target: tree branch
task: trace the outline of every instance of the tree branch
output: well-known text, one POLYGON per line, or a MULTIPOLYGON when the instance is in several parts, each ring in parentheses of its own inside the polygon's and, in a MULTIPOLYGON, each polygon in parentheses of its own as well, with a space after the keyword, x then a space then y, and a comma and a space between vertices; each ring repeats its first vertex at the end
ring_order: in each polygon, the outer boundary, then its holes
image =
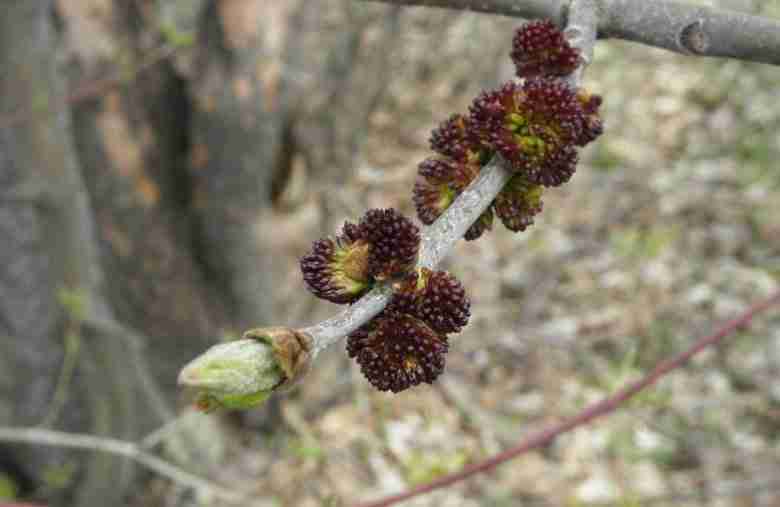
MULTIPOLYGON (((671 0, 598 0, 599 14, 598 38, 616 38, 661 48, 688 55, 715 57, 728 57, 776 65, 780 65, 780 20, 746 14, 729 10, 688 4, 671 0)), ((565 22, 568 0, 368 0, 400 5, 438 7, 482 12, 522 18, 548 18, 562 26, 565 22)))
MULTIPOLYGON (((440 217, 430 227, 423 227, 419 266, 433 269, 447 256, 457 242, 490 204, 512 175, 502 158, 496 155, 482 170, 480 174, 440 217)), ((337 316, 301 330, 312 337, 315 355, 344 336, 357 329, 382 311, 392 297, 392 291, 388 285, 380 285, 337 316)), ((596 26, 598 19, 597 0, 574 0, 565 33, 571 44, 581 50, 584 56, 583 63, 568 81, 573 86, 578 86, 584 69, 590 62, 596 37, 596 26)), ((503 2, 473 2, 465 0, 459 0, 455 3, 471 6, 478 4, 527 5, 535 10, 541 10, 543 5, 552 5, 557 2, 548 0, 524 2, 511 1, 503 2)), ((444 4, 443 0, 424 0, 444 4)))
MULTIPOLYGON (((447 256, 455 244, 495 198, 512 175, 502 158, 497 155, 481 170, 479 175, 431 226, 423 227, 419 266, 433 269, 447 256)), ((296 331, 307 337, 308 365, 312 364, 321 351, 357 329, 377 315, 386 307, 392 296, 392 288, 389 282, 378 286, 338 315, 319 323, 296 331)), ((565 32, 572 45, 579 48, 585 56, 582 66, 568 81, 573 86, 578 86, 583 68, 589 63, 592 54, 598 16, 596 0, 573 0, 569 21, 565 32)), ((208 387, 201 358, 208 356, 207 352, 184 367, 179 376, 179 384, 193 388, 208 387)), ((268 328, 249 331, 252 336, 245 336, 246 342, 241 347, 252 348, 251 340, 266 334, 268 328)), ((299 379, 286 378, 292 384, 299 379)))
POLYGON ((132 460, 154 472, 180 485, 192 488, 206 495, 218 498, 231 503, 246 502, 248 494, 235 489, 228 489, 185 471, 158 457, 143 451, 139 445, 126 441, 81 434, 77 434, 33 428, 0 427, 0 441, 36 445, 40 445, 96 451, 121 456, 132 460))
POLYGON ((684 351, 661 362, 644 377, 623 387, 612 395, 588 407, 572 418, 533 435, 511 448, 485 460, 465 467, 459 472, 445 476, 396 495, 374 502, 362 504, 358 507, 386 507, 393 504, 434 490, 448 486, 480 473, 491 470, 501 464, 530 451, 549 444, 562 434, 584 425, 598 418, 614 412, 628 400, 669 373, 680 368, 694 356, 708 347, 716 345, 729 335, 748 324, 755 316, 780 302, 780 290, 767 299, 755 304, 740 316, 726 323, 712 334, 701 338, 684 351))
MULTIPOLYGON (((131 69, 129 73, 120 73, 115 76, 84 83, 78 86, 66 97, 63 105, 75 105, 99 97, 120 86, 132 83, 145 71, 160 62, 172 57, 182 46, 164 45, 150 52, 148 56, 141 61, 137 67, 131 69)), ((28 119, 31 112, 29 107, 20 106, 6 114, 0 115, 0 128, 11 128, 28 119)))

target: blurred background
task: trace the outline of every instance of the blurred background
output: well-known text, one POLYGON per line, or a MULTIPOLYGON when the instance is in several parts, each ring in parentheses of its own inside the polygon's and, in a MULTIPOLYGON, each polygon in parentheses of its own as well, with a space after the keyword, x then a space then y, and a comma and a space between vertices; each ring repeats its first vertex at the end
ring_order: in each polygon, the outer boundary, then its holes
MULTIPOLYGON (((437 383, 393 395, 374 391, 338 345, 323 356, 301 387, 248 414, 198 414, 174 386, 179 368, 210 345, 258 325, 305 326, 340 310, 306 293, 296 264, 312 242, 372 207, 395 206, 412 216, 411 186, 431 128, 454 112, 463 112, 476 93, 512 77, 508 53, 518 20, 452 11, 397 7, 346 0, 3 0, 0 33, 0 425, 44 428, 138 441, 177 466, 253 496, 250 506, 339 506, 370 499, 458 470, 599 399, 777 288, 780 277, 780 68, 736 61, 696 59, 618 41, 599 42, 585 85, 603 96, 606 133, 584 151, 578 172, 569 185, 546 192, 545 209, 527 233, 514 235, 499 226, 476 243, 461 242, 444 266, 464 282, 473 302, 470 326, 453 341, 446 370, 437 383)), ((409 506, 778 506, 780 500, 780 316, 768 314, 722 347, 708 351, 615 414, 472 480, 409 502, 409 506)), ((226 505, 108 454, 0 442, 0 501, 31 500, 43 505, 104 506, 226 505)), ((776 0, 715 0, 703 3, 780 17, 776 0)))

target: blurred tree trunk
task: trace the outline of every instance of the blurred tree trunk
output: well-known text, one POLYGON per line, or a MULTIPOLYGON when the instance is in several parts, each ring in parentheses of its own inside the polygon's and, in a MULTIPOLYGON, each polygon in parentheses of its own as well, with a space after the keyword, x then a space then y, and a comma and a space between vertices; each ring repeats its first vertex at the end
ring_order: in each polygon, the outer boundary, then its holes
MULTIPOLYGON (((276 3, 265 0, 4 0, 0 29, 0 425, 37 425, 135 440, 176 413, 175 377, 181 365, 225 334, 273 321, 275 253, 265 240, 273 231, 260 229, 288 175, 294 157, 306 159, 313 181, 343 183, 358 154, 368 119, 387 85, 386 47, 399 36, 399 11, 357 7, 348 0, 329 0, 318 10, 306 1, 276 3), (369 28, 379 25, 379 30, 367 45, 369 28), (364 59, 360 73, 352 72, 356 59, 364 59)), ((103 455, 66 452, 48 448, 14 446, 0 448, 0 470, 36 488, 33 494, 54 504, 84 506, 120 505, 127 494, 133 468, 122 460, 103 455)))

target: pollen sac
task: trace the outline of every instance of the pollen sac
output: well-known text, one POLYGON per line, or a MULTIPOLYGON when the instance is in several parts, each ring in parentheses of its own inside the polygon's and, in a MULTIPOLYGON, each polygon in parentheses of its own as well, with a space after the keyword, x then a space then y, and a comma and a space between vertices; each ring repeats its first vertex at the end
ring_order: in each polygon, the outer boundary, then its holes
POLYGON ((474 156, 478 149, 478 144, 471 139, 467 125, 468 118, 460 114, 454 114, 432 131, 430 139, 430 146, 432 150, 446 157, 459 161, 465 161, 474 156))
POLYGON ((305 284, 315 296, 339 304, 351 303, 358 299, 372 287, 372 279, 369 272, 369 260, 370 244, 361 237, 360 229, 354 224, 347 222, 343 226, 342 233, 336 239, 326 238, 315 241, 310 252, 301 259, 300 264, 305 284))
POLYGON ((418 176, 413 189, 413 200, 419 219, 423 224, 430 225, 450 206, 455 199, 471 182, 478 175, 480 168, 479 164, 459 161, 444 157, 431 157, 420 163, 418 167, 418 176))
POLYGON ((411 274, 397 287, 389 306, 390 310, 411 315, 423 321, 435 331, 443 335, 458 332, 467 325, 470 315, 470 302, 460 281, 453 275, 445 271, 434 271, 422 267, 418 272, 411 274))
POLYGON ((504 187, 495 200, 496 213, 506 228, 516 233, 524 230, 534 223, 534 216, 540 212, 543 206, 542 197, 543 187, 528 182, 522 175, 515 175, 504 187))
POLYGON ((576 48, 572 47, 555 24, 548 20, 538 20, 527 23, 516 31, 513 41, 513 47, 510 55, 516 67, 516 75, 521 78, 536 77, 562 77, 570 74, 580 65, 580 51, 576 48))
POLYGON ((366 240, 370 245, 368 259, 368 273, 378 280, 384 280, 404 274, 413 270, 417 262, 420 240, 420 232, 418 227, 410 220, 391 207, 386 209, 374 209, 367 211, 360 223, 357 235, 366 240))
POLYGON ((481 93, 470 106, 469 128, 486 148, 496 150, 510 163, 513 170, 531 182, 547 186, 557 186, 569 180, 575 171, 578 158, 577 148, 598 134, 591 101, 583 102, 575 91, 564 82, 553 79, 534 78, 521 83, 510 82, 495 90, 481 93))
POLYGON ((422 321, 410 315, 386 310, 376 318, 348 336, 347 343, 348 356, 357 360, 363 374, 374 387, 381 391, 391 391, 396 393, 421 383, 432 383, 443 371, 445 364, 445 355, 448 350, 448 344, 445 337, 437 333, 422 321))

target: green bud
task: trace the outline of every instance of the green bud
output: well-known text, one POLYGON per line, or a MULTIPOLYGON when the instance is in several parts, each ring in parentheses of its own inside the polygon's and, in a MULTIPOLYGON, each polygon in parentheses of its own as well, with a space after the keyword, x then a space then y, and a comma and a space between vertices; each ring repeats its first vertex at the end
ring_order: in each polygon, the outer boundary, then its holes
POLYGON ((252 329, 245 332, 242 339, 214 346, 192 361, 181 370, 178 380, 179 385, 196 390, 196 406, 203 411, 210 411, 218 408, 237 409, 248 409, 261 405, 275 390, 291 387, 304 376, 311 366, 313 339, 305 333, 287 327, 267 327, 252 329))
POLYGON ((278 386, 286 381, 286 376, 278 360, 272 345, 263 341, 252 339, 243 339, 214 346, 185 366, 181 371, 178 378, 179 385, 192 388, 198 392, 196 405, 203 410, 207 411, 218 408, 243 409, 251 408, 262 404, 278 386))

